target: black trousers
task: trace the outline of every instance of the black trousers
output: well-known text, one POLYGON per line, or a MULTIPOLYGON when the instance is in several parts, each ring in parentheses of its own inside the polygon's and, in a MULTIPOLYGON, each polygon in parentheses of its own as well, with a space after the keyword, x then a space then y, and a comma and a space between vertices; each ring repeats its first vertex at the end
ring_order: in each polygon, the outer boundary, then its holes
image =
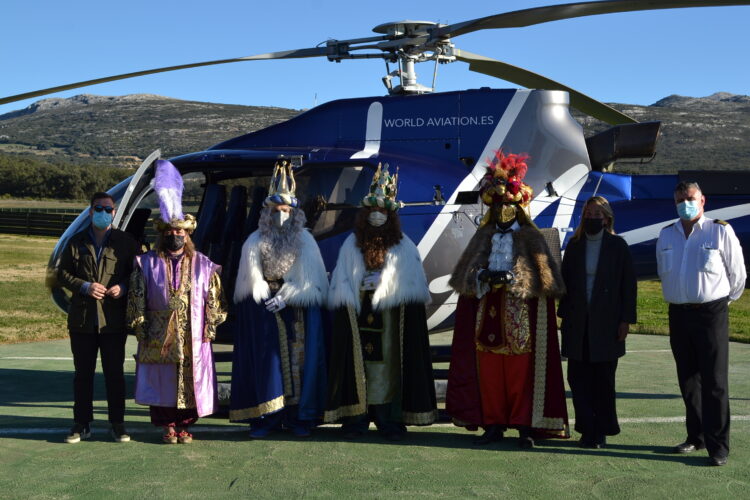
POLYGON ((605 436, 616 435, 620 433, 620 428, 617 420, 615 378, 618 361, 604 362, 593 362, 568 359, 567 379, 571 389, 575 415, 575 430, 587 438, 599 440, 605 436))
POLYGON ((730 422, 728 388, 728 300, 724 298, 716 301, 695 306, 669 305, 670 343, 676 365, 679 384, 686 410, 687 441, 697 445, 704 444, 711 456, 726 456, 729 452, 729 436, 730 422))
POLYGON ((120 423, 124 422, 125 404, 125 382, 123 369, 127 334, 103 334, 70 332, 71 350, 73 355, 75 368, 74 383, 74 421, 79 424, 87 424, 93 420, 93 394, 94 376, 96 368, 97 353, 100 352, 107 396, 109 423, 120 423))

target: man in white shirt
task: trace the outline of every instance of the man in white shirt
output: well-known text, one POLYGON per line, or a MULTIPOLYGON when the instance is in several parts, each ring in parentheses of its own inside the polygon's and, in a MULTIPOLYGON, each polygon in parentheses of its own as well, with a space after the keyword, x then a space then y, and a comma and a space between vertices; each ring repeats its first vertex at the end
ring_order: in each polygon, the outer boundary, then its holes
POLYGON ((656 246, 658 274, 661 280, 664 299, 669 303, 670 344, 676 364, 678 379, 686 410, 687 440, 674 448, 674 453, 687 453, 706 448, 709 454, 711 465, 726 465, 729 452, 728 351, 728 304, 740 297, 745 287, 746 273, 742 249, 732 227, 724 221, 704 217, 705 196, 696 182, 681 182, 675 187, 674 196, 679 220, 661 230, 656 246))

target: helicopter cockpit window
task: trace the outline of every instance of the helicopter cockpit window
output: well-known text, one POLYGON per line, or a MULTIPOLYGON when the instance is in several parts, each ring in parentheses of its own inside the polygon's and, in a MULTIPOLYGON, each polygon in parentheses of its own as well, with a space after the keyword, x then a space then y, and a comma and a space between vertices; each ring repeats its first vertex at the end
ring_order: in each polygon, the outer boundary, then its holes
MULTIPOLYGON (((295 174, 297 188, 296 193, 301 208, 305 211, 308 221, 308 225, 316 238, 322 239, 348 230, 352 227, 355 210, 367 191, 372 175, 371 169, 366 166, 318 165, 300 168, 295 174)), ((269 167, 267 175, 257 175, 249 177, 225 179, 218 182, 229 196, 235 186, 243 186, 246 190, 248 208, 265 198, 270 181, 271 168, 269 167)))

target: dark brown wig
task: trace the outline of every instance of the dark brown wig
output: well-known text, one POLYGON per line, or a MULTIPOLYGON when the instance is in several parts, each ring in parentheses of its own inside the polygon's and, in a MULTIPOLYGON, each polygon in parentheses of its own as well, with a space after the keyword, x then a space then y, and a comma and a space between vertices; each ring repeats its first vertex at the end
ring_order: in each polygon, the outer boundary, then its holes
POLYGON ((400 242, 403 236, 402 234, 399 216, 395 211, 389 211, 387 220, 381 227, 374 227, 368 223, 368 216, 373 209, 369 207, 361 207, 357 213, 355 220, 354 232, 356 239, 357 247, 361 249, 367 270, 380 269, 383 265, 386 253, 390 247, 400 242))

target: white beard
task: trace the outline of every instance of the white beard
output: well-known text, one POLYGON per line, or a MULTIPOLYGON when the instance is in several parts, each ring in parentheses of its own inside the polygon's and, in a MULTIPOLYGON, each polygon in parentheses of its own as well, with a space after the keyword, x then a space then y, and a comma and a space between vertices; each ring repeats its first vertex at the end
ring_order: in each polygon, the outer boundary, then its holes
POLYGON ((262 211, 259 223, 260 239, 259 243, 263 272, 266 280, 280 280, 293 266, 300 248, 300 236, 306 222, 305 212, 298 208, 293 209, 289 220, 280 228, 273 224, 270 208, 266 207, 262 211))

